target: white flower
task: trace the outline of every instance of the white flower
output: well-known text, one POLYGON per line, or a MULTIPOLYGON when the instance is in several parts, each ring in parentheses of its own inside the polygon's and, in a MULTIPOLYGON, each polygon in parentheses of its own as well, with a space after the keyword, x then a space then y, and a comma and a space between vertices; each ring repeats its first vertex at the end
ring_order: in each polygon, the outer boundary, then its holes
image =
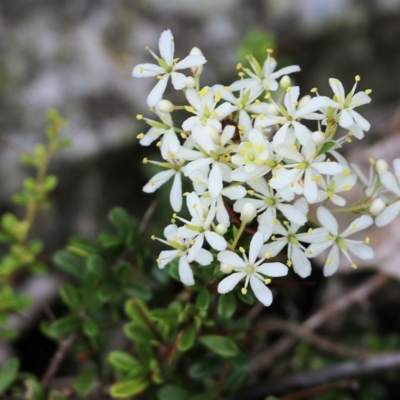
POLYGON ((375 220, 375 224, 380 227, 388 224, 394 220, 400 213, 400 159, 393 160, 394 174, 389 171, 385 171, 380 174, 381 183, 388 191, 396 195, 397 199, 391 203, 377 216, 375 220))
POLYGON ((194 285, 195 281, 194 280, 193 273, 190 267, 190 263, 194 261, 203 266, 210 265, 213 259, 212 255, 209 251, 202 248, 200 243, 195 243, 192 245, 188 239, 184 239, 179 235, 179 231, 176 225, 170 224, 164 230, 164 235, 167 240, 157 238, 160 242, 164 243, 174 248, 174 250, 162 250, 157 260, 159 268, 162 269, 169 263, 178 257, 179 259, 179 275, 182 283, 189 286, 194 285))
POLYGON ((235 181, 244 182, 248 181, 251 179, 262 176, 269 172, 275 164, 274 155, 270 143, 258 129, 252 129, 248 134, 248 140, 241 142, 239 146, 235 148, 236 153, 231 157, 231 161, 239 167, 231 172, 231 179, 235 181))
POLYGON ((357 179, 356 175, 352 173, 350 169, 346 169, 340 174, 336 175, 332 178, 327 175, 326 180, 319 181, 319 185, 318 196, 317 202, 322 202, 328 199, 334 204, 338 206, 344 206, 347 201, 336 193, 346 192, 352 189, 356 183, 357 179))
POLYGON ((187 225, 179 228, 179 236, 183 238, 188 238, 197 243, 202 248, 205 239, 212 248, 219 251, 225 250, 227 246, 227 243, 223 236, 211 230, 211 226, 215 216, 215 206, 211 205, 209 209, 206 205, 201 203, 200 199, 196 193, 192 192, 187 197, 187 207, 192 219, 189 221, 177 216, 176 217, 187 225))
POLYGON ((292 127, 295 136, 301 145, 305 146, 311 137, 311 132, 306 126, 299 122, 300 119, 319 120, 323 119, 325 115, 315 112, 323 107, 326 103, 326 98, 322 97, 315 97, 303 102, 298 100, 300 93, 299 86, 290 87, 286 90, 286 94, 284 98, 284 107, 278 105, 278 107, 282 114, 278 116, 260 114, 255 121, 255 127, 265 127, 277 124, 282 125, 275 134, 272 143, 274 147, 276 147, 286 142, 286 138, 290 127, 292 127))
POLYGON ((231 113, 237 109, 237 108, 230 104, 225 102, 217 106, 217 104, 221 98, 221 94, 210 87, 204 87, 198 92, 194 89, 187 89, 185 95, 191 106, 185 106, 185 110, 196 115, 190 117, 183 122, 182 127, 185 131, 191 131, 195 124, 207 125, 211 125, 218 131, 222 131, 222 125, 220 121, 225 118, 231 113))
POLYGON ((361 259, 366 260, 372 259, 374 254, 373 250, 367 244, 362 241, 347 239, 348 236, 352 234, 367 228, 373 224, 373 219, 367 215, 363 215, 359 217, 350 224, 346 230, 339 234, 337 221, 329 210, 322 206, 317 209, 317 217, 322 227, 312 230, 311 233, 301 235, 300 240, 307 243, 311 243, 307 250, 307 255, 311 258, 317 256, 325 250, 331 247, 326 261, 324 267, 324 275, 329 276, 336 272, 339 265, 340 252, 343 253, 353 268, 358 267, 353 262, 349 253, 352 253, 361 259))
POLYGON ((162 163, 154 161, 150 161, 144 158, 144 163, 149 162, 166 168, 166 170, 159 172, 152 177, 147 184, 143 187, 143 191, 147 193, 153 193, 170 179, 173 177, 173 182, 170 193, 170 203, 172 208, 175 212, 179 212, 182 207, 182 186, 181 171, 183 160, 175 159, 171 160, 171 162, 166 162, 162 163))
POLYGON ((263 178, 249 181, 248 185, 253 189, 248 192, 256 198, 245 198, 235 201, 233 208, 236 213, 240 212, 244 204, 249 202, 253 204, 257 210, 258 215, 258 230, 264 234, 264 238, 268 239, 272 234, 274 225, 277 223, 277 212, 281 212, 285 217, 288 220, 301 226, 305 224, 307 220, 306 215, 301 210, 290 204, 284 204, 284 199, 279 194, 274 192, 263 178))
POLYGON ((293 266, 294 271, 303 278, 309 276, 311 272, 311 264, 305 253, 306 249, 299 241, 302 235, 297 233, 299 229, 303 224, 290 223, 285 220, 283 224, 279 221, 275 221, 273 225, 273 230, 274 236, 272 236, 272 242, 265 244, 261 249, 260 254, 264 254, 268 257, 274 257, 281 252, 284 247, 287 246, 287 266, 293 266), (276 238, 275 234, 281 236, 276 238))
POLYGON ((300 71, 300 67, 296 65, 285 67, 277 71, 274 71, 277 64, 276 60, 269 54, 262 68, 258 62, 253 56, 249 56, 248 58, 252 71, 248 69, 244 69, 245 73, 251 78, 245 78, 235 82, 231 86, 232 91, 241 90, 244 88, 251 88, 256 92, 258 96, 264 91, 276 91, 279 87, 277 79, 283 76, 291 73, 300 71))
POLYGON ((157 60, 158 65, 149 63, 141 64, 134 67, 132 74, 135 77, 153 77, 157 76, 159 80, 148 96, 147 102, 150 107, 154 107, 160 101, 165 90, 170 76, 174 87, 176 90, 180 90, 184 88, 186 83, 186 77, 183 73, 175 72, 178 70, 195 67, 205 64, 206 60, 203 55, 190 55, 178 62, 178 59, 174 59, 174 41, 173 36, 170 30, 166 30, 161 35, 159 41, 159 49, 161 57, 159 57, 149 49, 151 55, 157 60))
POLYGON ((218 259, 224 267, 224 270, 228 270, 235 271, 220 282, 218 286, 218 292, 223 294, 230 291, 245 277, 244 289, 242 287, 242 293, 245 294, 249 283, 257 299, 267 307, 272 303, 272 291, 265 285, 271 281, 264 276, 272 277, 286 276, 288 269, 284 264, 278 262, 272 263, 263 263, 266 258, 262 258, 256 261, 258 255, 263 244, 263 233, 257 232, 253 237, 250 244, 249 255, 247 258, 244 249, 241 248, 243 259, 235 253, 231 251, 223 251, 218 254, 218 259))
POLYGON ((340 126, 352 132, 358 139, 362 139, 364 135, 364 131, 368 131, 370 127, 370 124, 367 120, 354 110, 355 107, 370 103, 371 99, 368 95, 370 91, 360 92, 355 93, 356 88, 360 77, 356 75, 356 81, 350 93, 346 95, 342 84, 338 79, 332 78, 329 79, 329 83, 334 93, 333 101, 329 106, 337 109, 338 113, 336 117, 340 126))
POLYGON ((274 150, 289 162, 280 168, 274 170, 273 178, 269 182, 270 186, 277 190, 291 188, 295 194, 303 194, 309 204, 317 202, 318 192, 318 187, 317 182, 321 182, 323 178, 320 174, 333 175, 340 174, 343 170, 343 166, 336 162, 325 161, 325 155, 317 156, 315 144, 310 139, 305 146, 302 147, 301 152, 294 148, 290 148, 282 144, 274 150))

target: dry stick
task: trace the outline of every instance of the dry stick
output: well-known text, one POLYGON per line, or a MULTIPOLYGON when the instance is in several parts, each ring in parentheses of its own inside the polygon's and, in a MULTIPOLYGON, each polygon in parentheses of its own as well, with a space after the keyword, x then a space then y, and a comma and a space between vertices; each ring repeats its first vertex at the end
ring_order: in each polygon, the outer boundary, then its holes
POLYGON ((395 368, 400 366, 400 352, 369 357, 361 360, 357 360, 341 363, 331 367, 315 371, 300 373, 289 377, 276 380, 249 388, 245 391, 237 394, 237 399, 255 400, 270 395, 277 395, 291 391, 319 386, 338 380, 348 379, 372 374, 395 368), (244 394, 246 397, 239 397, 244 394))
POLYGON ((64 338, 59 342, 59 346, 51 361, 47 370, 43 378, 41 383, 44 389, 49 387, 50 383, 57 371, 60 365, 69 349, 77 338, 78 336, 78 332, 74 332, 64 338))
POLYGON ((268 318, 256 325, 256 328, 260 328, 264 331, 273 331, 277 330, 281 331, 285 331, 296 337, 305 341, 326 352, 340 356, 349 358, 350 357, 366 357, 370 355, 370 353, 362 349, 355 349, 344 346, 334 342, 331 340, 320 336, 312 332, 308 329, 301 325, 277 319, 268 318))
POLYGON ((355 390, 359 388, 358 382, 354 380, 344 381, 336 382, 318 386, 316 387, 299 391, 280 397, 280 400, 297 400, 308 399, 313 398, 318 395, 326 392, 339 389, 340 390, 346 389, 350 389, 355 390))
MULTIPOLYGON (((378 274, 356 287, 352 291, 319 310, 302 324, 303 327, 309 330, 313 330, 319 327, 329 320, 335 315, 346 309, 355 303, 363 301, 375 291, 387 283, 390 279, 389 277, 381 274, 378 274)), ((251 373, 255 373, 271 367, 275 360, 290 349, 296 342, 296 338, 288 337, 282 339, 271 348, 255 356, 252 360, 250 367, 251 373)))

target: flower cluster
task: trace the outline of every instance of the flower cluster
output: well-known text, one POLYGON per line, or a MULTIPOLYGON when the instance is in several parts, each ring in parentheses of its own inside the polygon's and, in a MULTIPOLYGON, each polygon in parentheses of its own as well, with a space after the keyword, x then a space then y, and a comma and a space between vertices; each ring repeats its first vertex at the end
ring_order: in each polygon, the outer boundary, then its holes
POLYGON ((169 202, 175 214, 164 232, 165 239, 158 239, 173 249, 161 251, 157 261, 161 269, 177 258, 180 280, 187 285, 195 284, 196 271, 206 266, 219 265, 212 270, 213 278, 219 280, 218 293, 227 293, 243 280, 242 294, 246 294, 248 283, 259 301, 268 306, 273 298, 267 285, 272 278, 286 275, 290 266, 303 278, 311 273, 311 258, 327 252, 324 273, 327 277, 337 270, 341 254, 356 269, 352 256, 367 260, 374 256, 367 237, 364 241, 348 239, 350 235, 367 228, 375 222, 379 227, 388 223, 400 212, 400 159, 394 162, 394 175, 383 160, 371 161, 371 171, 368 179, 356 166, 350 165, 337 150, 354 138, 361 139, 371 126, 355 109, 370 102, 370 90, 357 91, 359 76, 348 94, 338 79, 328 79, 333 95, 323 97, 314 88, 309 95, 301 96, 299 87, 293 85, 288 75, 301 70, 297 65, 279 69, 270 49, 262 66, 253 56, 248 56, 248 68, 238 64, 239 79, 228 86, 217 85, 200 87, 200 77, 206 60, 197 47, 183 60, 174 57, 174 41, 171 31, 162 32, 159 44, 160 57, 150 51, 158 64, 139 64, 133 70, 133 77, 155 77, 159 80, 146 100, 156 119, 143 118, 151 128, 145 133, 139 134, 140 144, 147 146, 155 142, 160 149, 162 161, 143 160, 159 165, 162 169, 144 187, 145 192, 152 193, 169 180, 173 179, 169 202), (163 97, 170 76, 174 88, 182 92, 183 104, 177 105, 163 97), (334 213, 345 211, 359 214, 341 234, 334 213), (364 186, 364 196, 352 205, 347 205, 343 193, 352 189, 358 183, 364 186), (174 124, 172 112, 186 112, 187 117, 179 127, 174 124), (182 193, 182 178, 191 182, 191 192, 182 193), (190 220, 178 215, 185 200, 190 220), (189 77, 176 70, 191 69, 189 77), (270 260, 276 256, 287 263, 270 260), (388 193, 394 194, 395 198, 386 197, 388 193))

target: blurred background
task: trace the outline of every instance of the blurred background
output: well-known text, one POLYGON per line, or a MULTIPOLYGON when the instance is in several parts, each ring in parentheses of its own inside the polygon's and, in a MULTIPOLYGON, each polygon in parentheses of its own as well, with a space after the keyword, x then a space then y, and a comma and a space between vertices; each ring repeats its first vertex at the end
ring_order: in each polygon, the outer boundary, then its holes
MULTIPOLYGON (((392 158, 399 154, 400 104, 400 1, 396 0, 155 0, 0 0, 0 211, 18 211, 10 202, 10 196, 19 189, 21 182, 30 172, 19 164, 18 153, 32 150, 35 144, 43 140, 46 112, 50 108, 57 108, 69 124, 62 134, 72 140, 72 147, 59 153, 51 168, 61 181, 53 196, 53 208, 41 214, 33 232, 45 241, 48 253, 64 246, 69 236, 78 234, 93 238, 107 225, 106 214, 113 206, 121 206, 140 219, 157 195, 144 195, 141 190, 154 171, 142 166, 143 156, 151 157, 151 150, 139 146, 136 136, 147 127, 135 118, 138 113, 150 116, 145 99, 155 79, 134 79, 131 75, 132 68, 138 63, 153 62, 145 46, 158 53, 158 40, 162 30, 171 29, 175 38, 176 57, 184 58, 194 45, 201 49, 208 60, 202 78, 202 85, 229 84, 237 78, 235 67, 246 47, 253 46, 260 38, 267 37, 275 44, 275 56, 285 64, 299 64, 302 71, 293 77, 305 95, 312 87, 318 87, 319 93, 331 96, 328 78, 339 78, 350 91, 356 74, 361 76, 359 90, 372 89, 373 102, 360 111, 373 124, 364 141, 349 145, 350 157, 366 166, 369 156, 392 158)), ((170 215, 170 208, 154 213, 149 225, 156 230, 165 225, 170 215)), ((388 271, 397 263, 394 252, 399 246, 397 238, 384 256, 392 255, 388 271)), ((391 331, 400 332, 400 317, 397 313, 389 315, 391 331)), ((332 278, 327 297, 346 289, 332 278)), ((179 94, 169 87, 165 97, 180 102, 179 94)), ((382 320, 362 320, 365 325, 382 326, 382 320)), ((394 295, 391 304, 398 304, 400 299, 394 295)), ((399 277, 398 267, 391 275, 399 277)), ((399 289, 397 284, 387 295, 399 289)))

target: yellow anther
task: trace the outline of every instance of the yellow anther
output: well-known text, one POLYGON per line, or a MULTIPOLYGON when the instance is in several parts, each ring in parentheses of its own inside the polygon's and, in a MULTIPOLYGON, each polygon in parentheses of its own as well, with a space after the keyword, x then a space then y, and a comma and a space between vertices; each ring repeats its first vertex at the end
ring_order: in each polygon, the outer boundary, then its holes
POLYGON ((162 144, 161 141, 158 141, 156 144, 157 147, 161 147, 162 144))
POLYGON ((216 93, 214 98, 216 102, 219 102, 221 99, 221 93, 220 91, 216 91, 218 92, 216 93))
POLYGON ((311 89, 310 92, 312 93, 316 93, 318 89, 315 87, 311 89))
POLYGON ((266 278, 264 281, 264 282, 267 286, 270 282, 271 283, 272 280, 270 278, 266 278))
POLYGON ((246 288, 242 288, 241 291, 241 292, 244 296, 245 294, 246 296, 247 290, 246 288))
POLYGON ((243 247, 239 247, 239 250, 241 253, 245 253, 245 249, 243 247))
POLYGON ((269 259, 271 256, 271 252, 266 252, 264 256, 265 259, 269 259))
POLYGON ((292 265, 292 261, 291 260, 287 260, 286 265, 289 267, 293 266, 292 265))
POLYGON ((287 93, 291 92, 292 88, 290 85, 286 90, 287 93))
POLYGON ((269 48, 267 48, 266 51, 267 53, 272 54, 273 53, 273 49, 269 48))
POLYGON ((143 115, 139 114, 138 115, 137 113, 136 118, 139 120, 143 119, 143 115))
POLYGON ((368 244, 370 244, 370 237, 366 237, 365 239, 365 243, 368 244))
POLYGON ((242 64, 240 62, 236 65, 236 69, 238 70, 242 68, 242 64))
POLYGON ((239 77, 243 77, 245 75, 244 72, 239 72, 238 75, 239 77))
POLYGON ((355 77, 355 81, 358 82, 359 82, 361 78, 359 77, 361 76, 357 75, 355 77))
POLYGON ((308 234, 312 234, 313 230, 311 227, 310 227, 307 232, 308 234))
POLYGON ((353 187, 349 185, 348 186, 344 186, 343 189, 343 191, 350 191, 353 187))
POLYGON ((372 89, 369 89, 365 90, 365 93, 368 95, 372 93, 372 89))
POLYGON ((354 263, 352 265, 351 263, 351 268, 356 269, 358 268, 358 265, 354 263))
POLYGON ((368 160, 371 165, 375 165, 376 161, 374 158, 370 157, 369 158, 368 160))
POLYGON ((350 169, 346 168, 348 169, 343 170, 342 175, 343 176, 347 176, 352 173, 351 169, 350 169))
POLYGON ((145 134, 141 133, 137 135, 136 138, 139 139, 143 138, 145 136, 143 135, 145 134))
POLYGON ((147 164, 148 163, 148 159, 147 158, 143 158, 142 162, 143 164, 147 164))
POLYGON ((185 110, 191 113, 195 113, 195 111, 193 107, 191 106, 184 106, 185 110))

